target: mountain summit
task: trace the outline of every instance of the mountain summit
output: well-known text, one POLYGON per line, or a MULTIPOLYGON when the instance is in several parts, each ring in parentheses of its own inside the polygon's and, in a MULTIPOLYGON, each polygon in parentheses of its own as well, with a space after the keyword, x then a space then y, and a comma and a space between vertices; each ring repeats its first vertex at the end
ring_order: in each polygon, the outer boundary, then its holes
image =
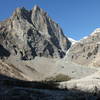
MULTIPOLYGON (((36 6, 31 10, 29 11, 24 8, 17 8, 14 12, 12 16, 8 19, 2 22, 0 22, 0 43, 2 48, 6 50, 10 54, 7 56, 14 55, 14 56, 16 55, 22 59, 23 60, 30 60, 35 58, 33 57, 40 56, 58 58, 63 58, 65 54, 65 52, 69 49, 71 44, 69 40, 65 37, 62 30, 59 25, 54 22, 48 15, 45 11, 38 6, 36 6)), ((6 56, 5 53, 1 56, 4 57, 6 56)))

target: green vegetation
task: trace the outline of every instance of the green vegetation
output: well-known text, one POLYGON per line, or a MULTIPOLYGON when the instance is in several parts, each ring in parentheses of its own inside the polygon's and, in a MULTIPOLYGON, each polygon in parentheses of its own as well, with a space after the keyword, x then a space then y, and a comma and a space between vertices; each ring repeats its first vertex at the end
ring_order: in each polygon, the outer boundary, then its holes
POLYGON ((45 79, 46 81, 59 82, 67 81, 72 80, 70 79, 72 78, 67 75, 61 74, 59 74, 54 77, 50 77, 45 79))

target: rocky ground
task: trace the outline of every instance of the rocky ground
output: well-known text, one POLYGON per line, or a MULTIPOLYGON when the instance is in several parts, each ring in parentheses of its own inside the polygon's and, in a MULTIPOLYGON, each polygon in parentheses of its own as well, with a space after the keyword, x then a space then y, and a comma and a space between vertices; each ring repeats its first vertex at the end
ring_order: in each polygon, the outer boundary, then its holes
POLYGON ((10 58, 6 60, 6 62, 11 64, 15 66, 18 69, 25 75, 26 75, 28 80, 44 80, 46 78, 55 77, 55 76, 60 74, 67 75, 73 79, 78 79, 92 74, 96 72, 97 70, 98 72, 98 68, 85 66, 79 65, 68 61, 67 62, 65 58, 63 59, 53 59, 41 57, 37 57, 33 60, 29 61, 21 61, 14 57, 8 57, 10 58), (14 60, 11 60, 12 59, 14 60))

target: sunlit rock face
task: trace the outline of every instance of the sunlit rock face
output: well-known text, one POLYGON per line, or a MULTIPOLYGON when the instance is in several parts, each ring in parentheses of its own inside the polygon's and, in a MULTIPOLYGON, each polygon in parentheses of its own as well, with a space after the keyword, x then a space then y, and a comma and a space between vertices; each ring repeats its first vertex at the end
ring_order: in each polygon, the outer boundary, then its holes
POLYGON ((87 38, 83 39, 82 39, 74 45, 73 45, 69 51, 68 58, 69 59, 74 62, 84 65, 96 66, 100 66, 100 30, 98 27, 93 33, 92 31, 92 35, 91 33, 87 38))
POLYGON ((12 16, 8 19, 2 22, 0 22, 0 44, 6 49, 10 52, 10 55, 16 55, 22 59, 25 60, 29 60, 34 59, 35 56, 40 56, 56 58, 62 58, 65 56, 65 52, 69 49, 71 44, 69 40, 65 37, 62 30, 59 25, 54 22, 48 15, 45 11, 37 6, 36 6, 31 10, 29 11, 24 8, 17 8, 14 12, 12 16))

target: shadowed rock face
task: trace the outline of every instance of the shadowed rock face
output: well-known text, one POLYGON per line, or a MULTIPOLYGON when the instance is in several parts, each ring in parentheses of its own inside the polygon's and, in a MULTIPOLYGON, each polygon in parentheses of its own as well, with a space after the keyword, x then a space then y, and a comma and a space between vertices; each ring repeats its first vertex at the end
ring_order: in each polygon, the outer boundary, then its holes
POLYGON ((0 46, 0 57, 1 59, 5 57, 9 57, 10 56, 10 52, 7 50, 1 45, 0 46))
POLYGON ((60 28, 58 24, 57 24, 48 16, 46 12, 42 11, 44 10, 42 9, 37 6, 36 6, 31 10, 29 11, 24 8, 18 8, 16 9, 11 17, 3 22, 0 22, 0 42, 4 47, 6 49, 12 54, 10 55, 16 55, 23 60, 29 60, 34 59, 35 56, 40 56, 49 57, 58 58, 56 57, 63 58, 65 54, 65 53, 70 47, 71 43, 69 41, 64 35, 61 28, 60 28))
POLYGON ((72 47, 69 51, 68 55, 68 59, 70 59, 70 60, 83 65, 99 66, 100 66, 100 29, 96 29, 91 35, 86 38, 81 40, 74 45, 72 47))

